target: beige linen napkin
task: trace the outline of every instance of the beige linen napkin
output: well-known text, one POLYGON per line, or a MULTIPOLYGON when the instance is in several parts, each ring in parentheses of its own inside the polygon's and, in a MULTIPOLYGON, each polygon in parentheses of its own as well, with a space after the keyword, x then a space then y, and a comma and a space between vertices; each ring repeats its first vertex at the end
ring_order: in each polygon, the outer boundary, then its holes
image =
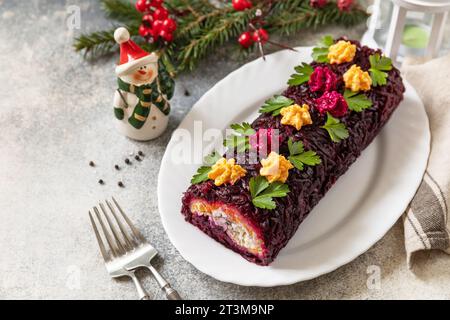
POLYGON ((404 223, 405 243, 408 266, 411 266, 411 260, 413 253, 422 250, 440 249, 450 254, 450 244, 449 235, 450 225, 449 216, 450 180, 450 55, 420 64, 411 64, 411 61, 405 61, 402 71, 403 76, 414 86, 423 102, 430 121, 431 139, 431 151, 427 168, 421 184, 411 203, 404 215, 404 223))

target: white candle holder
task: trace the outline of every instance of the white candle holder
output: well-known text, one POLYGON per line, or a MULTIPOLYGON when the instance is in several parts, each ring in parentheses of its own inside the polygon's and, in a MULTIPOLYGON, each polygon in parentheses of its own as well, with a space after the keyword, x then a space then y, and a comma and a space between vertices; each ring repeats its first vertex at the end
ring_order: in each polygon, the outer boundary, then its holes
POLYGON ((390 57, 395 61, 405 55, 423 56, 426 58, 433 58, 437 56, 441 47, 446 23, 450 6, 450 0, 392 0, 388 1, 374 0, 369 28, 362 40, 363 43, 374 46, 383 47, 386 55, 390 57), (406 32, 417 35, 418 38, 416 42, 406 43, 404 41, 407 36, 406 32), (410 29, 405 29, 405 26, 410 29))

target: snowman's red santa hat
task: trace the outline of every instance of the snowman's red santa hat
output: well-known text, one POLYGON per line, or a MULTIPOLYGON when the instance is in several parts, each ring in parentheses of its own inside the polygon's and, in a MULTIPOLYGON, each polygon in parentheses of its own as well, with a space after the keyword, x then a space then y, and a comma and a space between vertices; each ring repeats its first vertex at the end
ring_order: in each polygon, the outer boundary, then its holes
POLYGON ((116 72, 117 76, 125 75, 131 72, 135 69, 150 63, 156 63, 158 60, 158 56, 154 53, 149 53, 145 51, 134 42, 135 41, 130 40, 130 34, 126 28, 121 27, 116 29, 114 35, 115 40, 120 46, 120 60, 119 64, 116 68, 116 72))

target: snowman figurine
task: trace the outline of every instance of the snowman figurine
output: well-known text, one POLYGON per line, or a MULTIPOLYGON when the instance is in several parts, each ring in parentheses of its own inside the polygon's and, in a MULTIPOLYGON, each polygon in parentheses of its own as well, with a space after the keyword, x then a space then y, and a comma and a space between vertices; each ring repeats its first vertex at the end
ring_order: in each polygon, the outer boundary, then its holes
POLYGON ((117 120, 117 125, 120 132, 132 139, 143 141, 154 139, 161 135, 167 127, 170 108, 168 100, 172 98, 174 90, 174 82, 162 64, 158 63, 159 58, 157 54, 147 52, 130 39, 130 35, 127 29, 121 27, 116 30, 114 34, 115 41, 120 45, 120 61, 115 70, 118 80, 118 88, 115 93, 114 100, 114 113, 117 120))

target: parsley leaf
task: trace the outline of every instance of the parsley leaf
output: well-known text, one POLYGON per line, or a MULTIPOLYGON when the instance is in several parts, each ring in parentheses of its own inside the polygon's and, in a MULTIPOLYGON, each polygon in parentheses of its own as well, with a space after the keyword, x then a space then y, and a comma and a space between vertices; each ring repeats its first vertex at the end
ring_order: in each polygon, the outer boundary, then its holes
POLYGON ((231 128, 238 133, 243 135, 247 136, 255 134, 256 131, 252 128, 250 124, 246 122, 241 123, 243 124, 234 124, 230 125, 231 128))
POLYGON ((201 166, 197 171, 197 173, 193 176, 191 180, 191 184, 198 184, 205 181, 209 179, 208 177, 208 173, 211 171, 211 167, 209 166, 201 166))
POLYGON ((312 57, 314 61, 321 63, 327 63, 329 62, 328 55, 328 50, 330 46, 334 44, 334 40, 332 36, 328 35, 323 37, 316 47, 313 48, 312 57))
POLYGON ((290 138, 288 141, 288 147, 290 155, 296 155, 304 152, 304 147, 302 142, 301 141, 295 142, 290 138))
POLYGON ((279 197, 283 197, 286 196, 289 191, 289 188, 287 184, 276 181, 276 182, 271 183, 268 188, 263 191, 260 195, 261 196, 279 197))
POLYGON ((390 71, 392 68, 392 63, 391 59, 385 56, 382 56, 378 53, 375 54, 370 56, 369 59, 372 68, 374 68, 381 71, 390 71))
POLYGON ((369 59, 371 66, 369 70, 372 80, 372 85, 377 86, 386 85, 387 81, 388 73, 385 71, 390 71, 392 68, 392 62, 390 58, 382 56, 378 53, 370 56, 369 59))
POLYGON ((212 153, 208 155, 204 158, 205 166, 201 166, 197 171, 197 173, 193 176, 191 180, 191 184, 197 184, 205 181, 209 179, 208 174, 211 170, 212 165, 214 165, 218 160, 222 158, 222 157, 217 151, 213 151, 212 153))
POLYGON ((327 113, 327 120, 324 126, 320 127, 324 129, 329 133, 330 137, 333 142, 339 142, 344 139, 348 138, 349 134, 349 133, 345 125, 335 118, 329 113, 327 113))
POLYGON ((228 137, 224 141, 224 146, 228 148, 236 148, 238 153, 242 153, 246 151, 250 147, 249 140, 249 136, 255 134, 256 132, 249 123, 245 122, 241 124, 232 124, 230 127, 234 130, 234 134, 228 137))
POLYGON ((291 138, 288 141, 288 147, 290 154, 288 158, 291 163, 299 170, 304 170, 304 165, 313 166, 321 163, 320 157, 313 151, 304 151, 304 144, 300 141, 294 143, 291 138))
POLYGON ((386 84, 388 75, 386 72, 380 71, 376 69, 371 68, 370 70, 369 68, 371 79, 372 77, 372 85, 376 87, 377 86, 381 86, 386 84))
POLYGON ((326 35, 319 41, 319 45, 320 45, 324 47, 329 47, 334 44, 334 40, 332 36, 333 35, 326 35))
POLYGON ((228 148, 236 148, 237 152, 240 153, 244 152, 249 148, 249 144, 248 137, 246 136, 242 136, 232 135, 228 137, 227 137, 224 142, 224 146, 228 148))
POLYGON ((288 157, 289 161, 299 170, 303 170, 304 169, 304 165, 313 166, 314 166, 321 163, 321 159, 320 158, 314 151, 308 151, 301 154, 293 156, 288 157))
POLYGON ((277 95, 267 100, 264 105, 260 108, 259 112, 262 113, 272 113, 273 116, 279 115, 281 109, 288 106, 293 105, 294 101, 288 98, 281 95, 277 95))
POLYGON ((217 151, 213 151, 211 154, 207 155, 204 159, 205 164, 209 165, 207 166, 211 166, 213 165, 222 157, 217 151))
POLYGON ((252 203, 257 207, 259 208, 272 210, 276 208, 276 203, 274 202, 272 197, 268 196, 259 196, 252 199, 252 203))
POLYGON ((295 67, 295 70, 297 73, 291 75, 291 77, 288 82, 288 85, 294 86, 303 84, 304 83, 308 81, 309 81, 310 77, 314 70, 309 64, 303 63, 300 65, 295 67))
POLYGON ((256 207, 264 209, 269 209, 271 210, 276 208, 276 204, 273 200, 273 198, 278 197, 282 197, 286 196, 289 191, 289 187, 285 184, 278 182, 269 183, 266 178, 260 176, 250 178, 249 185, 250 191, 252 198, 252 202, 256 207))
POLYGON ((250 179, 249 183, 249 187, 252 198, 254 198, 263 191, 269 187, 269 183, 265 177, 261 176, 257 176, 250 179))
POLYGON ((324 47, 324 48, 315 47, 314 49, 313 47, 312 57, 314 61, 321 63, 327 63, 329 62, 328 55, 328 48, 324 47))
POLYGON ((344 98, 346 101, 350 110, 358 112, 360 112, 372 106, 372 101, 364 94, 360 94, 357 92, 353 92, 350 90, 345 90, 344 94, 344 98))

